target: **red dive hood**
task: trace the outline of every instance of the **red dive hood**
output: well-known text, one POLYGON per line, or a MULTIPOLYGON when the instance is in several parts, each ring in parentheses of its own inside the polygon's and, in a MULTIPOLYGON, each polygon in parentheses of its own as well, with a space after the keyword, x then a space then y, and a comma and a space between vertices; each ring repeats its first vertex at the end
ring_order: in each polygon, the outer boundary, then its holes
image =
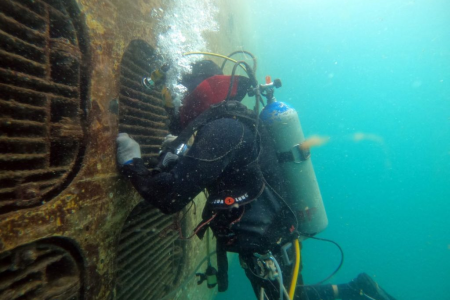
MULTIPOLYGON (((180 120, 181 128, 185 128, 189 123, 212 105, 225 100, 230 86, 231 76, 221 75, 215 75, 204 80, 190 93, 185 97, 180 108, 180 120)), ((244 97, 247 91, 247 88, 249 84, 249 79, 242 76, 235 76, 231 93, 230 99, 241 101, 244 97)))

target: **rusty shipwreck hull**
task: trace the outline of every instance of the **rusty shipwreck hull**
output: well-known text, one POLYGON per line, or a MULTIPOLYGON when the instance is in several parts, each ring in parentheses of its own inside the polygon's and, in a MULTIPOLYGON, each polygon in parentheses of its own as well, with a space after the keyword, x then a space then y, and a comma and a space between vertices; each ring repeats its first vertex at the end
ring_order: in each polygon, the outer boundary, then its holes
MULTIPOLYGON (((142 203, 131 185, 118 174, 115 162, 115 137, 120 130, 128 132, 140 142, 144 157, 150 168, 154 162, 160 142, 167 133, 166 120, 160 93, 143 88, 139 82, 153 70, 156 21, 149 16, 153 8, 165 8, 163 1, 133 0, 1 0, 0 5, 0 268, 0 299, 158 299, 177 287, 204 257, 205 247, 199 240, 181 241, 173 230, 164 236, 159 233, 172 224, 173 217, 164 215, 149 205, 142 203)), ((242 44, 240 37, 229 27, 208 37, 212 51, 228 53, 242 44)), ((176 297, 183 300, 189 295, 198 299, 207 299, 211 293, 191 283, 176 297)), ((183 228, 192 228, 200 221, 201 197, 197 201, 197 211, 190 210, 183 222, 183 228)), ((219 16, 219 23, 227 23, 237 12, 230 7, 219 16)), ((229 1, 218 1, 219 6, 229 6, 229 1)))

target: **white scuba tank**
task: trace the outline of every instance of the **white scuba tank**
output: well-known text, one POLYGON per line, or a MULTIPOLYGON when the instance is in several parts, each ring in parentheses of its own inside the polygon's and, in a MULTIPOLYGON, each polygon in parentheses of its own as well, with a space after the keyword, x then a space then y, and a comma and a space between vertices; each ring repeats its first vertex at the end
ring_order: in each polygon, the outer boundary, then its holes
POLYGON ((324 230, 328 226, 328 221, 322 198, 309 153, 309 148, 305 151, 300 149, 300 146, 305 140, 298 115, 295 109, 285 103, 274 101, 266 106, 261 112, 260 118, 271 135, 275 143, 276 150, 279 156, 279 160, 286 184, 288 199, 286 199, 287 203, 296 214, 299 224, 298 232, 310 235, 314 235, 324 230))

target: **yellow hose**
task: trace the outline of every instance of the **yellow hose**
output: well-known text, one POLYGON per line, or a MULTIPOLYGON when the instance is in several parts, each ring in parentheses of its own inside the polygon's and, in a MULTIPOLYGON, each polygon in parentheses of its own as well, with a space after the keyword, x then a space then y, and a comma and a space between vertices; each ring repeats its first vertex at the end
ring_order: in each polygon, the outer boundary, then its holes
POLYGON ((295 292, 298 276, 300 265, 301 257, 299 241, 297 238, 294 242, 295 250, 295 254, 296 258, 293 272, 292 277, 292 279, 289 291, 289 299, 294 299, 295 292))
MULTIPOLYGON (((225 59, 226 59, 235 63, 237 63, 237 61, 229 57, 219 54, 207 52, 187 52, 183 54, 183 56, 192 55, 205 55, 219 57, 225 59)), ((241 64, 240 66, 245 72, 246 70, 241 64)))

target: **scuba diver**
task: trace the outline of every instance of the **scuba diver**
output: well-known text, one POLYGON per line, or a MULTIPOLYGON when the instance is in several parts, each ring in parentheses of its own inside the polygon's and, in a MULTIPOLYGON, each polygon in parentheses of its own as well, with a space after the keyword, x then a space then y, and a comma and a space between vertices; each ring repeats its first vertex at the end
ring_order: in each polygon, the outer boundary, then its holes
POLYGON ((183 75, 181 82, 188 90, 177 115, 170 101, 165 101, 170 122, 169 131, 177 137, 165 143, 159 157, 159 163, 152 171, 148 170, 141 158, 139 144, 125 133, 119 133, 117 140, 117 158, 120 170, 130 181, 143 198, 166 214, 178 213, 201 192, 206 190, 207 200, 202 215, 202 221, 193 232, 202 239, 209 226, 216 238, 217 272, 213 273, 217 278, 218 291, 222 292, 228 289, 228 264, 226 252, 238 253, 241 263, 258 299, 280 300, 289 299, 316 300, 320 299, 373 300, 394 300, 364 272, 349 283, 334 285, 329 284, 304 286, 299 270, 299 258, 295 259, 294 248, 299 252, 298 239, 302 229, 298 218, 286 200, 289 196, 286 191, 287 181, 283 175, 273 140, 258 116, 260 100, 257 98, 254 112, 240 103, 247 93, 261 95, 252 68, 244 61, 235 62, 231 76, 224 75, 222 69, 211 60, 202 60, 192 64, 192 73, 183 75), (235 75, 237 66, 247 71, 248 77, 235 75))

